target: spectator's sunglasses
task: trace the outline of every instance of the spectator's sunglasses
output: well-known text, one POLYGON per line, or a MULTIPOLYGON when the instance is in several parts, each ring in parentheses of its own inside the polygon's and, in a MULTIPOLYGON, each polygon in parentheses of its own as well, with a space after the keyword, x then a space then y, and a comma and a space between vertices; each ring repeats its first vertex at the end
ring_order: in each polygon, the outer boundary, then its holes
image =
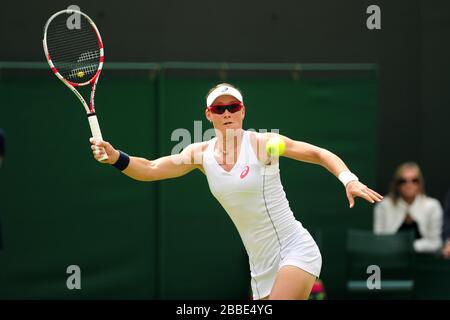
POLYGON ((208 107, 208 108, 212 113, 217 114, 223 114, 227 109, 230 113, 234 113, 239 111, 243 108, 243 104, 240 102, 232 102, 234 103, 223 104, 219 104, 208 107))
POLYGON ((397 183, 400 185, 403 185, 407 183, 411 183, 418 184, 419 182, 419 178, 408 179, 400 178, 402 179, 398 179, 397 183))

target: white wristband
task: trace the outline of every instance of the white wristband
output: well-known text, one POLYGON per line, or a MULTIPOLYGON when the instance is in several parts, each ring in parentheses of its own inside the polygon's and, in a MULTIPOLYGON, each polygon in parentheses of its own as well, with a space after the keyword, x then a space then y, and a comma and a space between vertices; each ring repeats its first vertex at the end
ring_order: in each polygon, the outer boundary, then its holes
POLYGON ((338 179, 343 183, 344 187, 350 182, 353 181, 357 181, 359 180, 358 177, 348 170, 342 172, 338 175, 338 179))

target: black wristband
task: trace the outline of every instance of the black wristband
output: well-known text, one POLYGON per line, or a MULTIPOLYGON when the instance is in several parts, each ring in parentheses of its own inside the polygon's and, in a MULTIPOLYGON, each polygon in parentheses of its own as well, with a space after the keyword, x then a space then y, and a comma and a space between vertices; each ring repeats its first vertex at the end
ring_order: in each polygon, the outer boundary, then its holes
POLYGON ((128 154, 119 150, 120 155, 119 156, 118 160, 113 164, 113 166, 121 171, 122 171, 127 168, 128 164, 129 166, 130 159, 128 155, 128 154))

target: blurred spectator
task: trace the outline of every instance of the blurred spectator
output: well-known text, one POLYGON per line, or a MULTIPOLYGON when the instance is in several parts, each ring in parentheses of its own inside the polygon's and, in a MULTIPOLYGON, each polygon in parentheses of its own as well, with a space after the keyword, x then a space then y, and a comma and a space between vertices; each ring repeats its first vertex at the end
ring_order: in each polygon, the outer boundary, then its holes
POLYGON ((439 201, 426 195, 424 187, 424 180, 419 166, 415 163, 411 162, 400 164, 396 171, 390 189, 390 194, 374 207, 374 232, 377 234, 394 234, 400 231, 411 231, 415 234, 414 249, 417 252, 434 252, 440 249, 442 245, 442 240, 441 235, 442 229, 443 211, 439 201))
POLYGON ((446 197, 445 201, 444 220, 443 234, 444 242, 444 246, 442 250, 442 253, 445 258, 450 258, 450 190, 449 190, 446 197))

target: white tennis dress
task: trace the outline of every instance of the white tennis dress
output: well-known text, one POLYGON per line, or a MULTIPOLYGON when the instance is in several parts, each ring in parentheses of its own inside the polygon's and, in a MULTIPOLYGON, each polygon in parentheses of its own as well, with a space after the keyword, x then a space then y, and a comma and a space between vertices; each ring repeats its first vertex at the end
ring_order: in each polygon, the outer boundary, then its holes
POLYGON ((265 165, 258 160, 251 144, 249 131, 244 131, 240 152, 236 163, 229 173, 219 165, 214 156, 214 148, 218 137, 211 139, 206 150, 203 155, 203 165, 210 189, 212 193, 229 215, 238 230, 249 257, 249 263, 252 279, 251 283, 254 299, 260 299, 269 295, 273 286, 277 272, 283 265, 291 265, 296 266, 318 277, 320 273, 322 261, 320 251, 310 234, 294 216, 291 210, 280 180, 279 164, 265 165))

